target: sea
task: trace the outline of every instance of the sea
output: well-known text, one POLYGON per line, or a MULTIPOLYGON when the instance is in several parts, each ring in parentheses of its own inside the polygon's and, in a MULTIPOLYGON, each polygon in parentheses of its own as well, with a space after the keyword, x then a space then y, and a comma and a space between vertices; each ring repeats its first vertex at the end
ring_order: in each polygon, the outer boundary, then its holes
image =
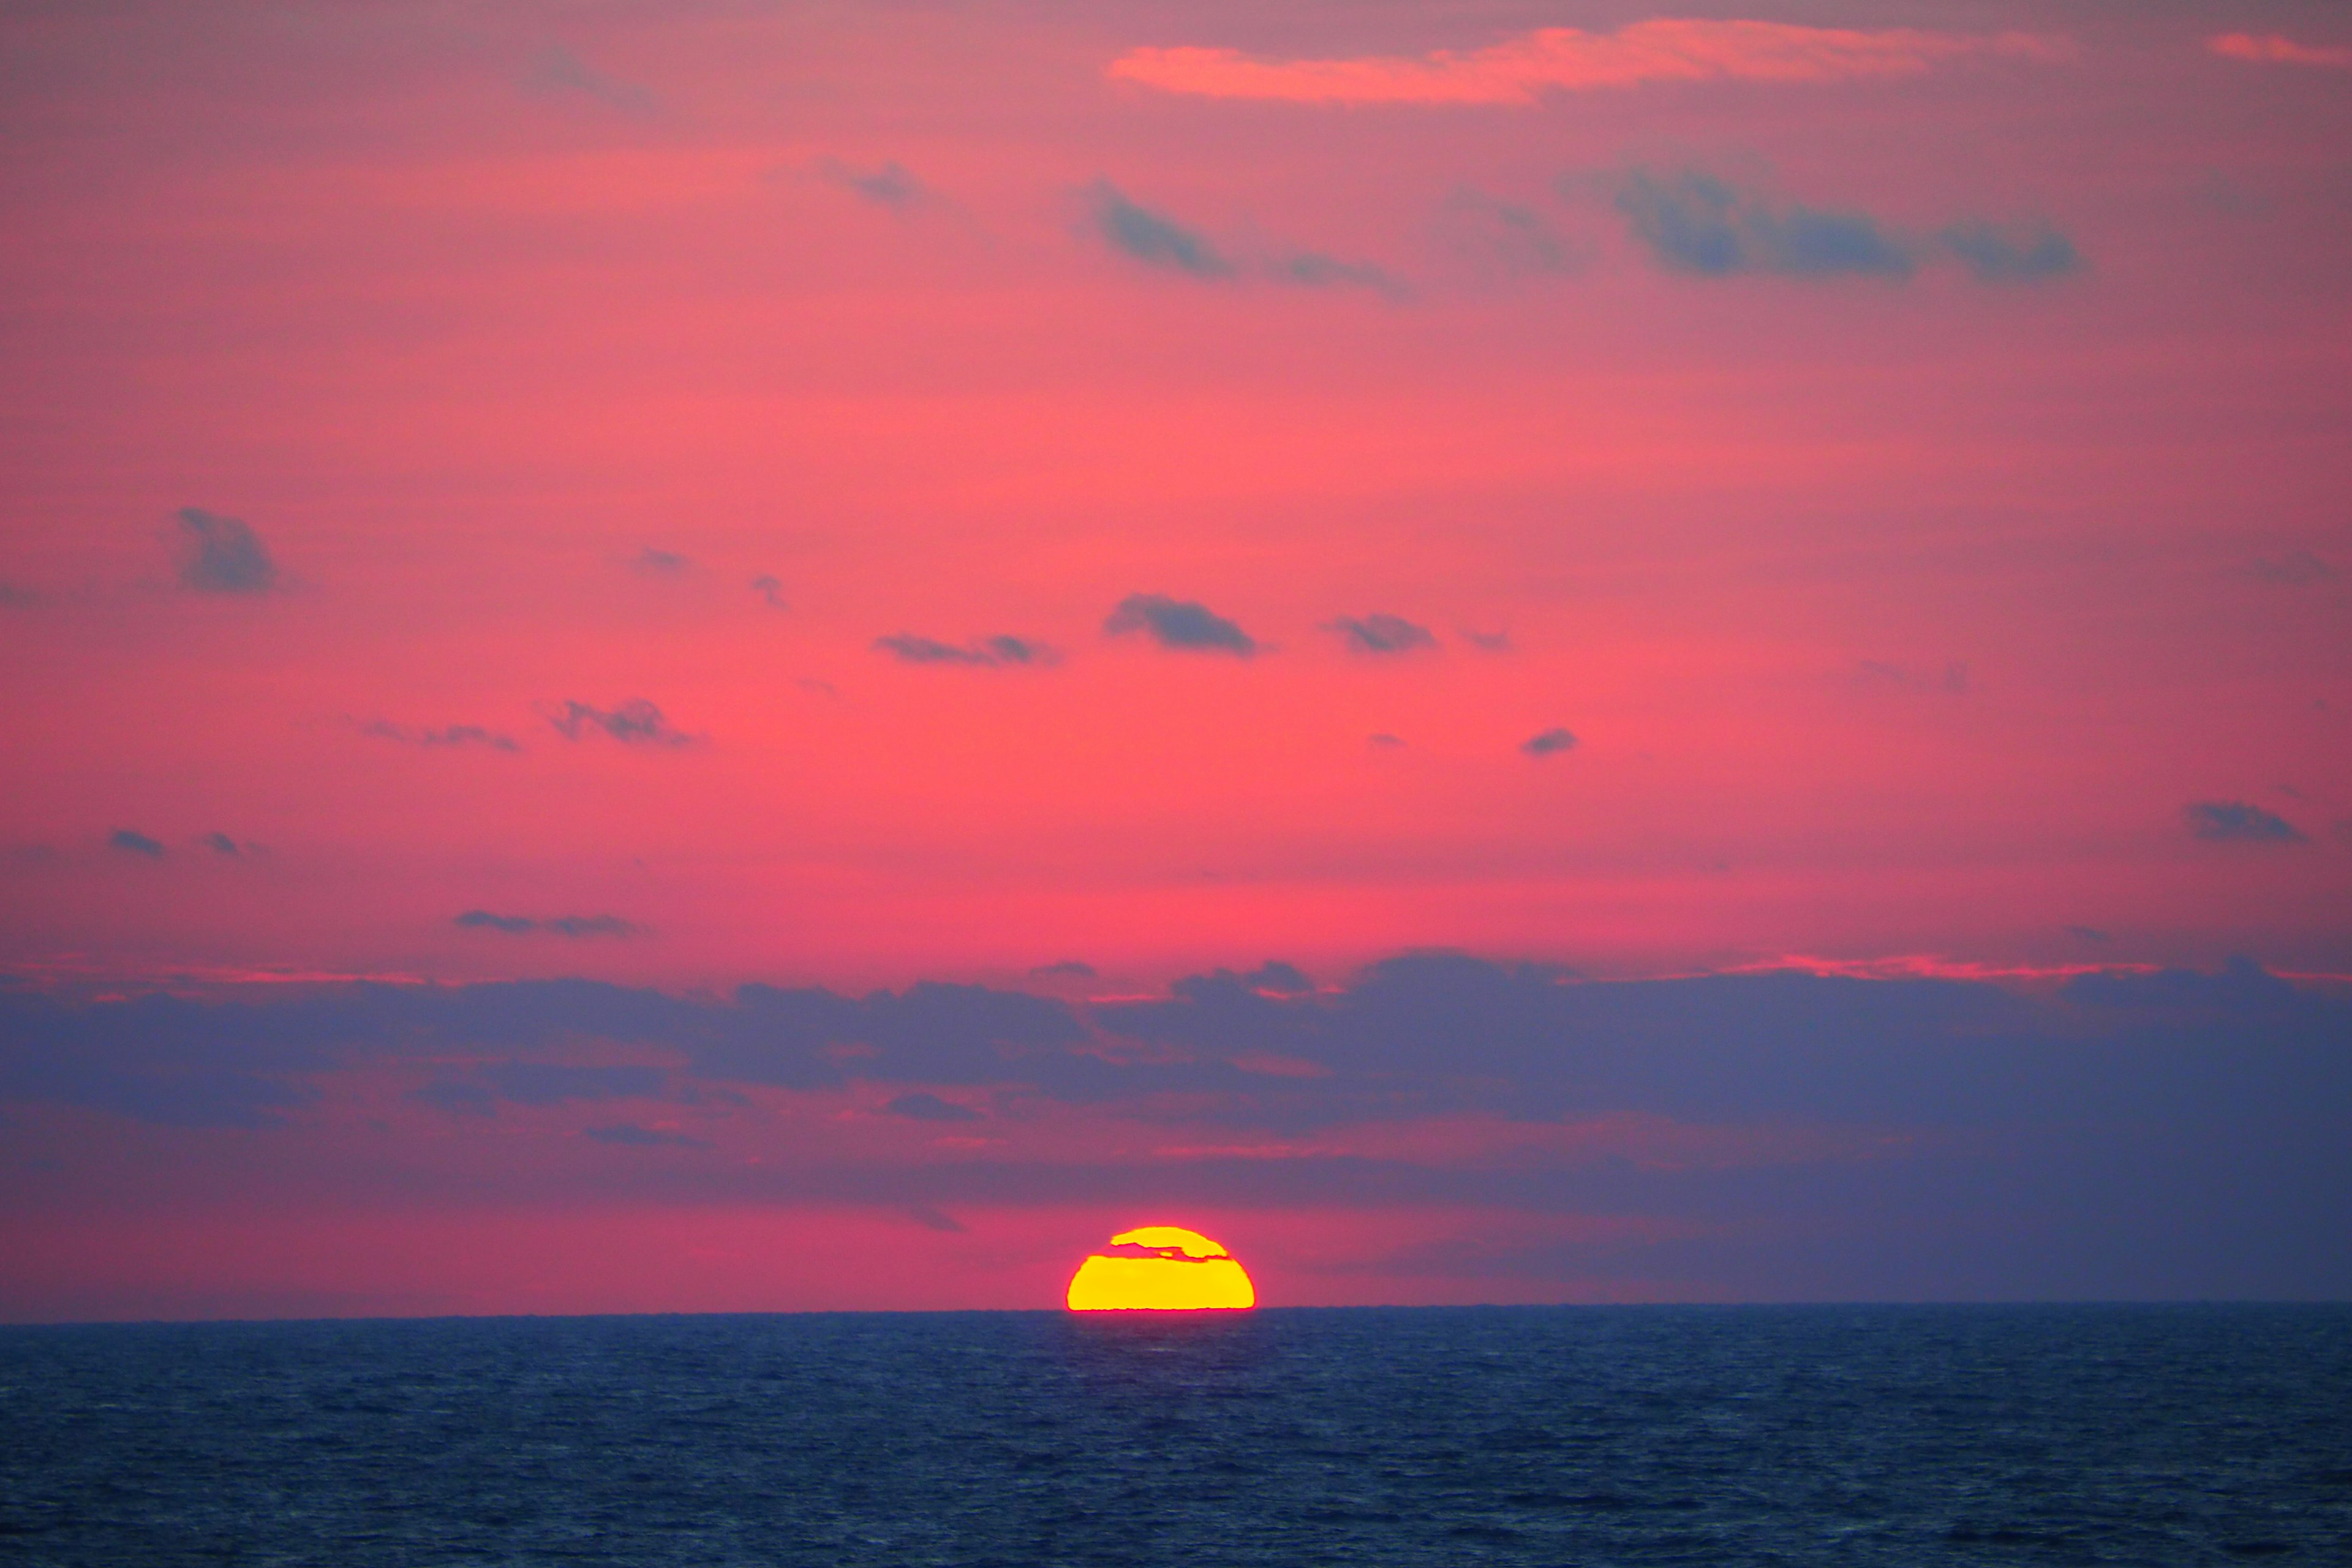
POLYGON ((1281 1309, 1180 1316, 1036 1312, 488 1319, 30 1327, 0 1330, 0 1563, 60 1568, 494 1565, 986 1565, 1931 1564, 2352 1563, 2352 1306, 2136 1306, 1281 1309))

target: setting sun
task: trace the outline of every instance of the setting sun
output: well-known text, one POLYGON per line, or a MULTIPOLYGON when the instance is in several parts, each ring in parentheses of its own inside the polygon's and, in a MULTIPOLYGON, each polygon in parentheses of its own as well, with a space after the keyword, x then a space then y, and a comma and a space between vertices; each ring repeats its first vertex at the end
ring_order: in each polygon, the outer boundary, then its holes
POLYGON ((1108 1245, 1087 1258, 1071 1279, 1066 1299, 1072 1311, 1245 1310, 1255 1304, 1255 1288, 1247 1273, 1222 1245, 1193 1231, 1171 1226, 1144 1226, 1114 1236, 1108 1245))

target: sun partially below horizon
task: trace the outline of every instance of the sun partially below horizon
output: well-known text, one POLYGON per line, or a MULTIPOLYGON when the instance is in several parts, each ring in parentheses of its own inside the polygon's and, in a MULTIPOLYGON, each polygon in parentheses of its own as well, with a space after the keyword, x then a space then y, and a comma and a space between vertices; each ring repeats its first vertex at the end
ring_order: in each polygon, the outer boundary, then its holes
POLYGON ((1255 1305, 1255 1287, 1248 1274, 1222 1245, 1192 1230, 1152 1225, 1115 1235, 1106 1247, 1089 1256, 1073 1276, 1066 1292, 1066 1305, 1073 1311, 1246 1310, 1255 1305))

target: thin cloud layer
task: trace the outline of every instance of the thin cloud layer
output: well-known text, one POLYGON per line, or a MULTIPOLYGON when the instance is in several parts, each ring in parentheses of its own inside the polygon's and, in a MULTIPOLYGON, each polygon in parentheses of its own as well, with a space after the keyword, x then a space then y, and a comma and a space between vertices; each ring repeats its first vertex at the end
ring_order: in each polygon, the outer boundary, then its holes
POLYGON ((1653 82, 1731 80, 1804 84, 1904 78, 1961 57, 1993 55, 2040 60, 2063 59, 2069 51, 2060 40, 2020 33, 1981 36, 1906 29, 1866 31, 1744 20, 1660 17, 1598 34, 1570 27, 1540 29, 1470 53, 1443 50, 1421 57, 1369 57, 1281 61, 1257 60, 1228 47, 1136 48, 1110 62, 1108 76, 1173 93, 1331 105, 1354 104, 1528 106, 1551 92, 1628 88, 1653 82))
POLYGON ((466 911, 454 918, 453 923, 460 929, 493 931, 511 935, 544 934, 565 938, 625 937, 640 933, 640 926, 613 915, 572 916, 541 918, 499 913, 478 909, 466 911))

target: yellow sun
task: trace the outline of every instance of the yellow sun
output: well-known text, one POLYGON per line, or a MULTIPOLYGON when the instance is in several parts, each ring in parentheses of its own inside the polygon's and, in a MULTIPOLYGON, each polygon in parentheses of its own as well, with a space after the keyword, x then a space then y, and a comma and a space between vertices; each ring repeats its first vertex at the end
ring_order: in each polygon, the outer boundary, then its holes
POLYGON ((1066 1300, 1070 1310, 1181 1310, 1248 1309, 1255 1304, 1255 1289, 1249 1276, 1221 1245, 1193 1231, 1171 1226, 1145 1226, 1114 1236, 1108 1247, 1088 1257, 1070 1280, 1066 1300))

